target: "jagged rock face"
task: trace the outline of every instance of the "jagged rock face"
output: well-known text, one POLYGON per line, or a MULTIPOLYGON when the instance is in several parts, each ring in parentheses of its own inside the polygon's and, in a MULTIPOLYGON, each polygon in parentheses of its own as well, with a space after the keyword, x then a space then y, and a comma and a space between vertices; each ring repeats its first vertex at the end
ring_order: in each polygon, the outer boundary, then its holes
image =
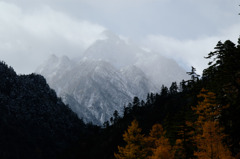
POLYGON ((125 80, 126 82, 127 88, 130 89, 133 94, 141 99, 145 99, 147 94, 148 93, 152 92, 156 92, 157 90, 157 88, 152 82, 141 69, 134 65, 130 66, 128 66, 122 69, 121 68, 121 72, 122 76, 127 80, 125 80))
POLYGON ((56 90, 57 94, 62 97, 63 101, 70 106, 73 111, 86 122, 92 122, 95 124, 101 124, 109 119, 115 110, 122 112, 123 106, 131 102, 134 96, 138 96, 139 98, 145 100, 147 93, 159 91, 162 84, 169 86, 171 82, 176 81, 178 82, 185 78, 185 71, 174 61, 152 53, 147 52, 133 44, 130 43, 123 40, 116 35, 108 31, 104 32, 106 39, 98 40, 88 48, 80 58, 70 60, 67 56, 61 57, 51 56, 47 62, 38 68, 36 72, 41 74, 45 77, 52 88, 56 90))
MULTIPOLYGON (((101 124, 110 118, 115 110, 121 112, 124 105, 131 101, 134 96, 138 96, 143 97, 149 92, 153 90, 155 91, 154 85, 148 85, 149 81, 145 75, 140 69, 136 67, 130 68, 126 68, 121 71, 117 69, 109 63, 105 61, 99 60, 95 60, 83 59, 76 63, 72 62, 71 70, 67 71, 56 71, 62 69, 59 67, 55 69, 57 70, 52 70, 51 76, 43 74, 48 71, 38 72, 44 75, 47 79, 49 83, 57 92, 62 98, 65 103, 69 104, 72 110, 77 113, 79 117, 84 119, 85 122, 92 122, 95 124, 101 124), (133 75, 132 72, 136 72, 133 75), (135 80, 132 79, 133 76, 135 80)), ((64 66, 64 64, 59 63, 58 66, 64 66)), ((64 61, 60 59, 56 61, 64 61)))
MULTIPOLYGON (((110 118, 114 110, 121 111, 121 105, 124 105, 126 102, 131 100, 132 94, 128 90, 123 79, 118 71, 112 66, 109 63, 101 61, 84 60, 77 64, 71 71, 66 74, 66 76, 72 77, 68 85, 66 92, 62 92, 64 96, 66 94, 72 96, 77 102, 78 100, 79 105, 85 106, 90 113, 97 119, 97 121, 89 120, 97 124, 102 123, 110 118)), ((83 118, 85 119, 88 117, 84 115, 83 118)))

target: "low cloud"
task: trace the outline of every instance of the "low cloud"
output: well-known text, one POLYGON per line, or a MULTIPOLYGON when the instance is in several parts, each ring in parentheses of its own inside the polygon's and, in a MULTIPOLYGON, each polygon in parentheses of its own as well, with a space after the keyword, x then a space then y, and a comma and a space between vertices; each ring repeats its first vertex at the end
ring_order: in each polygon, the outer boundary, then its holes
POLYGON ((3 60, 14 67, 18 73, 30 73, 51 54, 63 55, 67 55, 71 57, 80 55, 81 51, 85 49, 95 41, 105 37, 101 37, 101 33, 106 29, 99 25, 83 20, 74 19, 63 13, 55 10, 47 6, 43 6, 38 9, 31 12, 25 12, 23 9, 16 5, 4 2, 0 2, 0 50, 1 60, 3 60))
POLYGON ((239 37, 240 36, 235 33, 239 32, 240 24, 240 23, 239 23, 220 31, 220 34, 217 36, 208 36, 202 37, 195 39, 180 40, 175 38, 161 35, 150 35, 145 38, 142 43, 148 48, 155 52, 161 53, 161 54, 170 58, 172 58, 179 62, 179 64, 183 66, 186 69, 190 71, 190 67, 193 66, 196 68, 198 73, 201 74, 203 69, 207 68, 207 64, 208 62, 209 61, 204 58, 205 57, 212 51, 214 51, 214 48, 219 40, 220 41, 224 42, 226 40, 230 40, 234 42, 236 44, 239 37))

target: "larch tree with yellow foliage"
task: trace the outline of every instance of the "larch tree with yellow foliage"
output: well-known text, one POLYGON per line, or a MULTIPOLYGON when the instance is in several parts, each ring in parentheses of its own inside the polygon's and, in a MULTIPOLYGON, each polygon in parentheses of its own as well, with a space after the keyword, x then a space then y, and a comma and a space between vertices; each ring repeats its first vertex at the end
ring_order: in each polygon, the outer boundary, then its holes
POLYGON ((197 116, 198 114, 198 119, 196 123, 197 125, 201 125, 206 121, 213 121, 218 120, 218 119, 220 116, 223 109, 227 108, 227 106, 220 106, 216 101, 216 94, 207 90, 203 88, 200 93, 197 97, 200 99, 204 99, 201 101, 197 103, 199 104, 195 107, 192 107, 192 108, 195 112, 197 116))
POLYGON ((141 130, 138 126, 138 123, 135 119, 128 128, 128 129, 123 135, 123 137, 124 141, 128 144, 124 147, 120 147, 119 145, 118 150, 119 152, 114 154, 115 158, 120 159, 173 159, 174 157, 174 152, 168 140, 165 136, 165 132, 166 133, 163 129, 162 125, 158 124, 153 125, 153 126, 148 136, 145 137, 142 133, 141 135, 141 130))
POLYGON ((170 144, 168 140, 165 136, 166 132, 163 129, 162 125, 158 124, 154 124, 150 132, 148 137, 146 139, 148 144, 149 143, 150 143, 151 153, 150 157, 147 158, 152 159, 173 159, 174 157, 174 151, 172 150, 172 146, 170 144))
POLYGON ((228 149, 227 146, 222 143, 222 141, 225 136, 222 132, 222 129, 219 125, 218 121, 205 121, 203 127, 203 132, 197 139, 197 143, 198 151, 194 152, 194 155, 198 157, 200 159, 233 159, 233 156, 232 158, 231 153, 228 149))
POLYGON ((202 101, 200 101, 196 107, 192 107, 192 108, 196 113, 198 116, 197 120, 193 123, 188 123, 188 125, 192 125, 195 129, 195 132, 191 132, 194 134, 194 139, 196 143, 197 149, 198 150, 194 152, 194 155, 198 157, 200 159, 230 159, 234 158, 232 157, 230 152, 227 147, 222 142, 225 136, 223 132, 223 128, 220 127, 219 122, 218 120, 221 114, 222 109, 227 108, 225 107, 219 106, 216 101, 216 97, 215 93, 202 89, 198 97, 202 99, 202 101))
POLYGON ((114 154, 115 158, 120 159, 145 159, 147 155, 147 152, 145 148, 145 143, 144 136, 145 135, 141 134, 141 130, 138 126, 138 123, 135 119, 128 128, 126 132, 123 135, 123 137, 124 141, 128 144, 124 147, 122 147, 118 146, 118 150, 119 152, 114 154))

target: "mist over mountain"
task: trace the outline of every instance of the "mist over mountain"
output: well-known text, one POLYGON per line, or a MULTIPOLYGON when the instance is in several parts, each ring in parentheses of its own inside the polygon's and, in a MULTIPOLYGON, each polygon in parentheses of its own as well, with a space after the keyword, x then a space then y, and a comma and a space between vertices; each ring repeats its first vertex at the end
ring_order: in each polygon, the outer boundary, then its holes
POLYGON ((98 40, 94 43, 84 52, 83 57, 86 57, 90 59, 101 59, 109 62, 114 66, 117 68, 121 68, 130 65, 134 64, 137 60, 137 56, 145 53, 143 50, 136 46, 132 44, 129 44, 118 36, 110 31, 105 31, 101 34, 107 38, 100 40, 98 40))
POLYGON ((65 103, 69 105, 72 110, 78 114, 79 118, 83 118, 84 122, 91 122, 98 125, 102 124, 110 118, 115 110, 116 110, 122 114, 123 106, 131 102, 134 96, 137 96, 144 101, 148 93, 161 91, 160 90, 162 84, 169 86, 174 81, 180 82, 183 79, 188 78, 184 70, 174 61, 158 54, 146 51, 129 42, 120 38, 120 37, 109 31, 102 32, 106 38, 98 40, 89 47, 80 57, 73 59, 69 59, 67 56, 59 57, 52 55, 45 63, 38 67, 36 71, 44 76, 51 87, 56 90, 57 94, 61 97, 65 103))
POLYGON ((102 33, 104 37, 105 35, 105 39, 98 40, 89 47, 84 53, 81 57, 86 57, 89 59, 94 59, 107 61, 117 68, 120 69, 124 67, 134 65, 142 70, 159 89, 162 84, 170 86, 173 81, 180 81, 183 79, 187 79, 186 71, 181 67, 172 59, 167 58, 163 56, 159 53, 145 50, 141 48, 132 42, 121 38, 112 32, 110 31, 105 31, 102 33))

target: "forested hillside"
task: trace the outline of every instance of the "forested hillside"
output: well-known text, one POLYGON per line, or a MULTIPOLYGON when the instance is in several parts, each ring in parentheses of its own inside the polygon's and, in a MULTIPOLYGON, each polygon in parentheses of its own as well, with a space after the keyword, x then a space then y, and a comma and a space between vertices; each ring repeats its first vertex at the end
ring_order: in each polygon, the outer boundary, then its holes
POLYGON ((56 95, 55 91, 49 88, 45 80, 42 76, 33 74, 29 75, 17 75, 13 69, 13 68, 7 66, 4 62, 0 62, 0 158, 5 159, 13 158, 17 159, 28 158, 56 158, 57 155, 78 139, 84 134, 85 125, 82 121, 78 119, 77 115, 70 110, 56 95))

